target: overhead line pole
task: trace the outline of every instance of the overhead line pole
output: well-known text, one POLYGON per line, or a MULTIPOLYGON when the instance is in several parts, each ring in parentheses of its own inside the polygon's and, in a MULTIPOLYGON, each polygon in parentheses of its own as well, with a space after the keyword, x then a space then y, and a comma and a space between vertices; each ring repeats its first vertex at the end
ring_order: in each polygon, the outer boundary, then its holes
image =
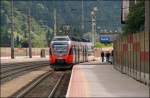
POLYGON ((32 48, 31 35, 31 17, 30 8, 28 8, 28 29, 29 37, 28 41, 29 47, 29 58, 32 58, 32 48))
POLYGON ((56 17, 56 8, 54 8, 54 36, 56 36, 57 28, 57 23, 56 20, 57 22, 56 17))
POLYGON ((11 0, 11 58, 14 59, 14 31, 13 33, 14 29, 14 25, 13 14, 13 0, 11 0))
POLYGON ((93 11, 91 12, 92 16, 92 36, 91 34, 92 38, 92 43, 94 47, 95 44, 94 39, 95 33, 94 35, 95 31, 94 33, 94 25, 95 25, 94 21, 95 23, 94 18, 94 12, 93 11))
POLYGON ((82 1, 82 19, 81 23, 82 22, 81 26, 82 32, 82 36, 84 32, 84 13, 83 4, 83 0, 82 1))
POLYGON ((96 15, 97 7, 94 7, 91 13, 92 19, 92 40, 93 46, 95 46, 96 38, 96 15))

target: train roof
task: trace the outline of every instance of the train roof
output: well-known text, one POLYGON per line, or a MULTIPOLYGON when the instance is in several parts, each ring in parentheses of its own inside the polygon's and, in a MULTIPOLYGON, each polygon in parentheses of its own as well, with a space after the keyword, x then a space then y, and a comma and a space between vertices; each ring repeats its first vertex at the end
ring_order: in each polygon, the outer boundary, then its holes
POLYGON ((69 41, 71 39, 67 36, 56 36, 51 40, 54 41, 69 41))
POLYGON ((72 36, 55 36, 52 41, 67 41, 71 40, 72 41, 85 42, 90 42, 90 40, 84 38, 80 38, 72 36))
POLYGON ((71 36, 69 37, 72 41, 85 42, 90 42, 90 40, 84 38, 80 38, 71 36))

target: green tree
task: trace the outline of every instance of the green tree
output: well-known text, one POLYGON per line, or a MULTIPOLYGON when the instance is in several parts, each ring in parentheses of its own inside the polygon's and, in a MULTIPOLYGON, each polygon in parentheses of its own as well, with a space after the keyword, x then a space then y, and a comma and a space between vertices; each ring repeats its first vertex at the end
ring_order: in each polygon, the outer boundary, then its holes
POLYGON ((144 26, 145 14, 145 10, 144 1, 143 0, 141 1, 131 8, 129 12, 128 18, 125 25, 123 29, 125 34, 128 33, 136 33, 144 30, 144 26))

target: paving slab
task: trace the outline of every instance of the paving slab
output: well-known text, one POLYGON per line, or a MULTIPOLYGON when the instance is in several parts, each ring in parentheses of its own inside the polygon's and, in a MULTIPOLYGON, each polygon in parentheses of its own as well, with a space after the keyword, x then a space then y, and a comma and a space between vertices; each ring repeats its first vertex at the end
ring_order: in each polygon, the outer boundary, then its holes
POLYGON ((72 73, 69 85, 66 97, 149 97, 149 88, 148 86, 141 83, 124 74, 121 73, 113 68, 113 65, 110 65, 106 63, 101 63, 97 61, 91 62, 78 64, 73 67, 72 73))

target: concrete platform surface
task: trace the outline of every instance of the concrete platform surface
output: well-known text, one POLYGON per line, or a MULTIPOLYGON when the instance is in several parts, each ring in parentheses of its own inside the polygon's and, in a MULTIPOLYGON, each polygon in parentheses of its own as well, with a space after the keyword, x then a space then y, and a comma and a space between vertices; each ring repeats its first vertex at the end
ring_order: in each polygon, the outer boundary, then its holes
POLYGON ((70 81, 66 97, 105 97, 149 97, 149 87, 139 82, 124 74, 122 74, 118 71, 113 68, 113 66, 105 63, 101 63, 97 61, 90 61, 92 62, 83 63, 74 66, 72 71, 72 75, 70 81))

